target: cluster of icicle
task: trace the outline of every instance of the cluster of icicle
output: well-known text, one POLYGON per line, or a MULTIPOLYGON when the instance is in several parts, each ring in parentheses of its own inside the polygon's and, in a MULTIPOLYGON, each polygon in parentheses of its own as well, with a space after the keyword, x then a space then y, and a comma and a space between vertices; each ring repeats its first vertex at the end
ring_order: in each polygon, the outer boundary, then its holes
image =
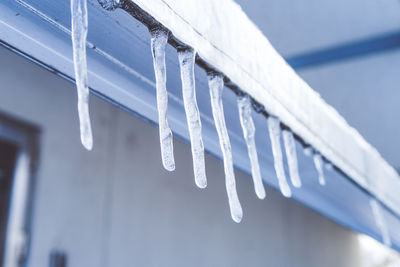
MULTIPOLYGON (((204 157, 204 145, 202 139, 200 113, 197 105, 194 72, 195 58, 196 52, 191 48, 178 48, 178 54, 181 76, 183 98, 190 138, 193 160, 195 182, 198 187, 205 188, 207 184, 204 157)), ((224 84, 223 76, 215 72, 207 72, 211 102, 212 112, 223 157, 226 187, 231 215, 234 222, 240 222, 243 216, 242 208, 237 194, 231 146, 225 120, 222 99, 224 84)), ((165 47, 168 41, 168 31, 161 29, 151 30, 151 48, 156 81, 156 87, 162 163, 166 170, 173 171, 175 167, 173 152, 173 141, 172 132, 168 125, 167 114, 168 95, 166 85, 165 47)), ((251 98, 247 95, 239 95, 237 100, 240 120, 251 164, 251 169, 256 195, 262 200, 266 194, 263 185, 257 153, 255 139, 255 126, 251 115, 252 107, 251 98)), ((284 196, 290 197, 292 193, 285 176, 282 151, 280 138, 281 134, 281 126, 278 117, 268 116, 268 125, 274 159, 274 165, 278 179, 280 190, 284 196)), ((301 182, 299 175, 294 134, 288 130, 283 130, 283 139, 292 185, 300 188, 301 182)), ((317 153, 313 157, 319 176, 320 185, 325 185, 323 170, 324 161, 321 155, 317 153)))
MULTIPOLYGON (((71 0, 73 57, 75 69, 75 76, 78 95, 78 107, 81 136, 81 142, 86 149, 91 150, 93 143, 88 104, 89 95, 86 60, 86 42, 88 23, 86 0, 71 0)), ((190 48, 178 48, 178 54, 181 76, 183 98, 190 138, 193 161, 195 183, 200 188, 205 188, 207 184, 204 154, 204 146, 201 133, 202 129, 199 110, 197 105, 195 84, 194 69, 196 52, 190 48)), ((173 148, 173 136, 167 120, 168 95, 166 85, 165 47, 168 41, 168 32, 163 29, 151 30, 151 49, 155 74, 159 129, 162 163, 165 169, 169 171, 175 171, 175 164, 173 148)), ((232 220, 239 223, 244 215, 237 195, 231 146, 223 111, 222 95, 224 84, 223 76, 217 73, 209 72, 208 79, 211 100, 212 112, 223 157, 226 187, 232 220)), ((266 195, 262 180, 255 142, 255 126, 251 115, 252 107, 251 98, 247 95, 239 95, 237 100, 240 120, 250 160, 255 191, 258 198, 263 199, 266 195)), ((273 116, 268 116, 268 126, 274 160, 274 166, 282 194, 289 198, 292 194, 285 175, 281 143, 281 127, 279 119, 273 116)), ((294 187, 301 187, 301 181, 299 175, 294 134, 289 130, 285 129, 282 133, 291 181, 294 187)), ((318 174, 320 184, 325 185, 323 169, 324 161, 320 153, 314 153, 314 161, 318 174)), ((311 155, 314 151, 310 148, 306 148, 305 153, 311 155)))

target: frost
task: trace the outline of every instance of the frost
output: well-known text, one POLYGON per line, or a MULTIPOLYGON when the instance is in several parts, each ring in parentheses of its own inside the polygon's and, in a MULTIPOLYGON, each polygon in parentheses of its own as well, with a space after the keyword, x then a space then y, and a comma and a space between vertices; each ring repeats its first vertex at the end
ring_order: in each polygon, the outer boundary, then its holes
POLYGON ((204 146, 202 138, 202 129, 199 111, 196 98, 195 81, 194 74, 195 52, 191 49, 178 50, 178 55, 180 67, 182 84, 182 89, 184 104, 189 132, 190 137, 193 162, 194 173, 196 185, 200 188, 205 188, 207 184, 204 154, 204 146))
POLYGON ((171 171, 175 170, 175 164, 173 150, 173 139, 172 132, 168 124, 167 115, 168 99, 168 95, 166 87, 166 76, 165 53, 165 48, 168 38, 167 32, 160 30, 151 31, 151 47, 153 59, 153 63, 155 74, 156 83, 157 103, 158 111, 159 129, 160 141, 162 160, 163 165, 166 170, 171 171))
POLYGON ((238 223, 241 221, 243 214, 241 205, 239 201, 236 189, 236 185, 233 166, 232 154, 230 141, 227 130, 224 115, 222 99, 222 93, 224 85, 223 78, 221 75, 213 74, 208 74, 208 78, 211 100, 212 111, 215 123, 216 129, 218 134, 220 146, 223 156, 225 176, 226 188, 228 196, 229 203, 231 215, 233 220, 238 223))
POLYGON ((294 137, 292 132, 285 129, 282 133, 285 147, 286 155, 288 163, 289 170, 291 181, 293 185, 294 186, 298 188, 301 187, 301 182, 299 174, 297 156, 296 151, 296 147, 294 137))
POLYGON ((86 41, 88 29, 88 22, 87 5, 86 0, 71 0, 71 32, 73 51, 73 56, 75 75, 78 97, 78 109, 80 125, 80 135, 83 146, 88 150, 92 150, 93 146, 93 140, 89 112, 89 105, 88 107, 89 98, 88 77, 87 73, 86 50, 86 41))
POLYGON ((318 177, 320 185, 324 186, 326 183, 323 170, 323 165, 324 165, 322 157, 319 153, 315 153, 317 154, 314 154, 313 158, 316 169, 318 173, 318 177))
POLYGON ((274 165, 279 184, 280 189, 282 194, 286 197, 291 197, 291 190, 286 180, 284 169, 282 152, 280 140, 280 131, 281 133, 280 125, 280 121, 276 117, 270 116, 268 119, 268 126, 271 143, 274 160, 274 165))
POLYGON ((255 136, 255 126, 253 120, 251 116, 251 104, 249 96, 238 96, 238 103, 239 115, 244 137, 247 147, 251 165, 251 169, 255 191, 259 199, 264 199, 266 194, 263 185, 257 153, 256 149, 255 136))

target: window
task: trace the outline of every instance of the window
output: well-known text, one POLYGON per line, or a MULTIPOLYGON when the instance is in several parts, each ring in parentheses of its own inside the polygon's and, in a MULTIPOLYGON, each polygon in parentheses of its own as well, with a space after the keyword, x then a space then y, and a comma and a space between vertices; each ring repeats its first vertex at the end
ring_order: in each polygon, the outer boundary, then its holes
POLYGON ((0 114, 0 267, 12 267, 21 266, 24 262, 27 256, 29 240, 30 210, 32 203, 35 167, 37 158, 38 130, 36 127, 12 118, 6 115, 0 114))

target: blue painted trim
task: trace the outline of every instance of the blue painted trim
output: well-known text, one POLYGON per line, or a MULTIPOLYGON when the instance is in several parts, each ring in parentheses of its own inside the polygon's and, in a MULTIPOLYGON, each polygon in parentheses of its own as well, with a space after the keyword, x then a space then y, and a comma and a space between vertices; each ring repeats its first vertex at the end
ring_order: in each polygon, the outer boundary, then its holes
MULTIPOLYGON (((93 45, 87 52, 90 85, 94 92, 146 119, 154 123, 158 120, 155 99, 154 76, 147 28, 137 21, 128 16, 121 16, 117 13, 104 13, 96 0, 89 0, 90 27, 89 39, 93 45)), ((43 66, 61 76, 70 80, 74 73, 71 57, 71 41, 68 29, 70 22, 69 12, 65 12, 67 3, 63 1, 44 0, 40 1, 32 0, 1 0, 0 5, 0 39, 43 66)), ((301 147, 297 145, 297 152, 303 185, 302 189, 293 188, 293 199, 348 228, 365 233, 379 239, 380 234, 372 215, 369 205, 370 196, 337 171, 326 172, 327 186, 321 187, 316 180, 317 175, 312 158, 304 156, 301 147)), ((185 115, 183 109, 180 74, 175 50, 168 47, 167 54, 169 103, 168 110, 168 119, 175 136, 179 136, 185 140, 189 140, 185 115)), ((234 167, 248 174, 251 174, 250 166, 238 116, 236 95, 231 90, 224 90, 224 109, 233 152, 234 167)), ((211 110, 205 72, 195 67, 197 98, 201 112, 203 139, 207 152, 222 159, 211 110)), ((278 190, 278 184, 275 174, 265 118, 261 114, 252 113, 257 130, 256 141, 262 174, 265 184, 278 190)), ((395 215, 384 209, 394 248, 400 248, 400 236, 396 230, 400 228, 400 220, 395 215)))
POLYGON ((397 48, 400 48, 400 31, 378 36, 345 44, 340 45, 329 48, 293 56, 286 59, 286 60, 291 67, 295 69, 299 69, 319 65, 335 62, 336 61, 349 59, 354 57, 358 57, 385 51, 397 48))

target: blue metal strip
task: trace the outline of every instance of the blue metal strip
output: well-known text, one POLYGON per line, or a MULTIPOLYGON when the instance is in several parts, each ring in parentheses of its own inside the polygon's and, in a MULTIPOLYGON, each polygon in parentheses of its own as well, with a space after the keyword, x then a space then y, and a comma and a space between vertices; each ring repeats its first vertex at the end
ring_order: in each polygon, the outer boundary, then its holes
MULTIPOLYGON (((88 64, 90 85, 94 92, 148 120, 154 122, 157 118, 157 112, 155 108, 155 89, 153 85, 154 74, 149 43, 149 35, 145 26, 128 16, 123 16, 119 13, 105 13, 95 0, 88 0, 89 13, 92 14, 88 39, 94 46, 88 50, 88 64)), ((9 45, 48 69, 70 80, 73 75, 73 66, 71 58, 71 40, 68 32, 70 20, 68 1, 34 0, 2 0, 0 4, 0 37, 9 45)), ((303 183, 301 190, 293 188, 293 199, 315 210, 342 225, 367 234, 379 240, 380 234, 370 211, 369 202, 370 196, 349 180, 338 172, 326 172, 327 184, 324 188, 319 186, 312 158, 304 156, 301 147, 297 145, 300 170, 303 183)), ((167 47, 168 85, 170 99, 168 109, 169 121, 175 135, 185 140, 189 140, 181 95, 181 83, 176 53, 171 47, 167 47)), ((224 106, 228 129, 231 140, 235 167, 249 174, 250 170, 246 147, 242 136, 237 108, 236 96, 231 90, 224 90, 224 106)), ((203 127, 203 138, 207 151, 218 158, 222 157, 214 124, 212 118, 208 88, 204 71, 195 66, 196 76, 197 98, 201 112, 203 127)), ((274 188, 278 187, 274 172, 266 120, 262 115, 254 113, 254 121, 257 129, 256 141, 264 182, 274 188)), ((396 230, 400 228, 400 219, 385 209, 394 248, 399 249, 400 235, 396 230)))
POLYGON ((361 40, 352 42, 317 51, 313 51, 293 56, 286 59, 286 60, 291 67, 295 69, 300 69, 330 63, 341 60, 346 60, 351 58, 363 56, 393 49, 400 48, 400 31, 361 40))

